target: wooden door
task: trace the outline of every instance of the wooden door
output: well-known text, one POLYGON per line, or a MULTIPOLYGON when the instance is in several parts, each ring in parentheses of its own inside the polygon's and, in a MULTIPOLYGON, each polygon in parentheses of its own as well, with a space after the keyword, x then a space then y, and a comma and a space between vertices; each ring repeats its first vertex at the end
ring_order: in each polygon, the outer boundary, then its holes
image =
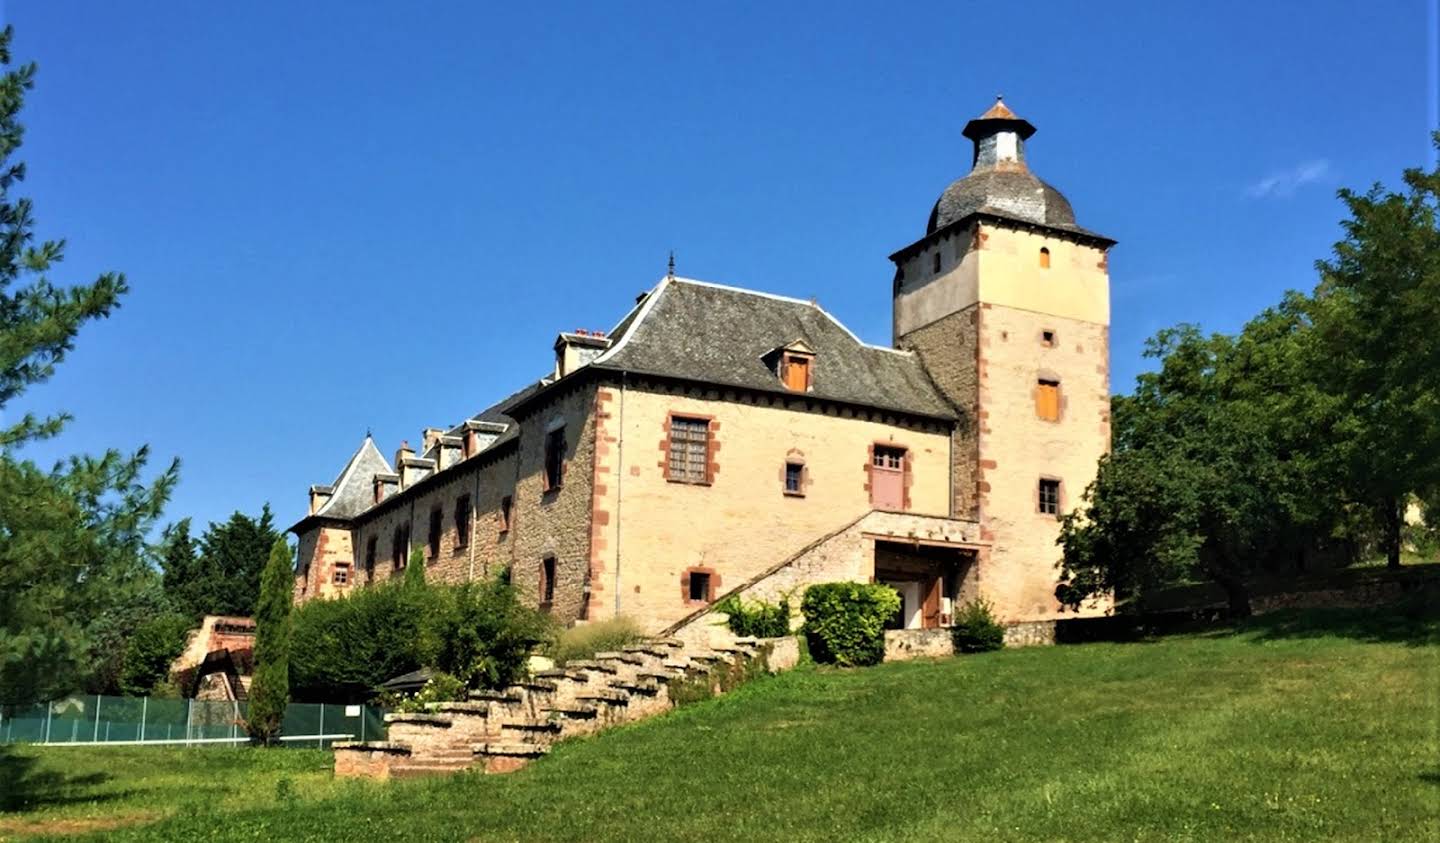
POLYGON ((922 628, 935 628, 940 626, 941 607, 942 577, 937 575, 931 577, 922 584, 924 595, 922 606, 922 628))
POLYGON ((871 467, 870 486, 872 507, 883 510, 901 511, 905 509, 905 449, 876 445, 873 452, 871 467))

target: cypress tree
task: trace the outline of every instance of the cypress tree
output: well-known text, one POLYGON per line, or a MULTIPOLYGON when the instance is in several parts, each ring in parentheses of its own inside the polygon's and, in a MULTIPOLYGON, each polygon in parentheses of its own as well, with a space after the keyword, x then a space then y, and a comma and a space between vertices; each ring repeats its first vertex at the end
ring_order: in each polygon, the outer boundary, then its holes
POLYGON ((423 552, 419 546, 412 549, 403 578, 404 585, 409 588, 423 589, 427 586, 423 552))
POLYGON ((289 660, 294 579, 293 565, 288 543, 282 538, 276 540, 271 550, 268 563, 262 572, 256 615, 255 670, 251 691, 247 722, 247 728, 253 740, 266 745, 272 744, 280 733, 285 710, 290 698, 289 679, 289 660))

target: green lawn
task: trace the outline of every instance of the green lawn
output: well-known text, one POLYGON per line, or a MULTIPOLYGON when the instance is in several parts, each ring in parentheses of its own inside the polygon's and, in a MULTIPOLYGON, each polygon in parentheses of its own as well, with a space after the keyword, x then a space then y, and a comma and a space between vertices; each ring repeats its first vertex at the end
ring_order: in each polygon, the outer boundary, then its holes
POLYGON ((65 777, 69 784, 39 781, 29 794, 41 803, 24 812, 0 813, 0 835, 92 833, 103 839, 450 840, 1202 840, 1440 840, 1440 621, 1394 612, 1329 611, 1265 617, 1241 628, 1150 643, 1039 648, 859 670, 801 669, 647 722, 559 747, 550 757, 515 775, 385 783, 331 781, 326 754, 299 750, 30 749, 3 762, 37 758, 29 778, 65 777))

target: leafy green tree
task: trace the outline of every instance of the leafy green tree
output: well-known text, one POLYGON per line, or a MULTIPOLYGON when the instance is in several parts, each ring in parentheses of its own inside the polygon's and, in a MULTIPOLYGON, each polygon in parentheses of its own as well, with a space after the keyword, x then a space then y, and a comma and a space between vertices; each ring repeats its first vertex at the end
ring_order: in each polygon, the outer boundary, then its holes
POLYGON ((438 589, 418 589, 403 581, 385 581, 357 590, 341 598, 307 601, 294 611, 290 678, 296 699, 311 702, 357 702, 370 699, 383 682, 434 663, 433 639, 424 628, 437 614, 438 589))
MULTIPOLYGON (((1375 514, 1382 528, 1382 545, 1390 567, 1399 567, 1405 510, 1412 494, 1429 495, 1440 488, 1440 330, 1440 227, 1436 221, 1440 200, 1440 167, 1428 173, 1417 168, 1404 171, 1405 192, 1386 192, 1377 184, 1364 194, 1342 189, 1339 195, 1351 214, 1342 224, 1345 235, 1329 259, 1316 262, 1322 279, 1310 304, 1324 354, 1324 365, 1315 373, 1326 391, 1340 399, 1346 409, 1337 453, 1357 498, 1375 514)), ((1433 139, 1440 149, 1440 132, 1433 139)))
POLYGON ((511 583, 496 578, 440 589, 437 609, 425 625, 428 639, 434 642, 435 654, 432 666, 457 677, 473 688, 501 688, 523 677, 529 655, 536 645, 550 638, 552 632, 549 617, 522 604, 511 583))
POLYGON ((150 618, 137 625, 125 645, 118 682, 119 690, 124 694, 137 696, 150 694, 156 686, 169 678, 171 665, 184 649, 191 626, 190 618, 182 614, 170 613, 150 618))
POLYGON ((406 569, 403 575, 403 582, 408 587, 420 589, 426 588, 427 584, 423 552, 421 548, 417 546, 411 549, 406 569))
POLYGON ((254 613, 259 590, 260 573, 274 543, 283 537, 275 527, 271 511, 267 503, 256 518, 237 511, 224 522, 211 523, 198 541, 191 539, 189 519, 185 519, 168 528, 162 542, 161 563, 164 570, 166 590, 179 609, 195 618, 208 614, 249 616, 254 613))
POLYGON ((256 631, 254 650, 255 666, 250 695, 247 728, 253 740, 266 745, 272 744, 279 735, 286 707, 290 699, 289 663, 291 649, 294 576, 292 557, 288 543, 282 537, 273 544, 268 561, 262 573, 260 594, 255 613, 256 631))
POLYGON ((64 240, 35 241, 31 200, 13 194, 25 175, 25 164, 12 160, 25 131, 17 118, 35 77, 35 64, 11 67, 12 30, 6 27, 0 39, 0 193, 0 417, 8 421, 0 427, 0 705, 15 705, 72 691, 84 682, 89 672, 87 656, 93 645, 91 623, 146 588, 145 537, 177 480, 178 462, 147 484, 143 479, 149 451, 71 457, 47 470, 17 456, 28 443, 58 437, 70 417, 15 413, 11 406, 30 386, 46 381, 69 352, 82 325, 112 314, 128 287, 122 274, 105 273, 89 284, 58 286, 45 275, 63 260, 64 240))
POLYGON ((88 674, 80 686, 86 693, 107 694, 122 694, 122 675, 129 643, 142 625, 154 619, 172 615, 175 611, 163 588, 160 575, 152 570, 136 577, 127 590, 85 625, 89 643, 85 660, 88 674))

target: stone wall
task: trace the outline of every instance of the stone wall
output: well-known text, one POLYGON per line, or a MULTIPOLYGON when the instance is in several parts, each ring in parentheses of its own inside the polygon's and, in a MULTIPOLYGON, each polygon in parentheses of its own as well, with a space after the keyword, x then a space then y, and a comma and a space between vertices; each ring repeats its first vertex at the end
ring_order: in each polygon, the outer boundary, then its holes
POLYGON ((910 457, 910 511, 943 517, 949 511, 948 424, 914 421, 890 414, 824 405, 803 397, 757 396, 724 389, 632 383, 602 387, 597 400, 605 409, 596 415, 600 431, 596 470, 591 567, 595 580, 594 616, 630 615, 655 631, 697 609, 683 588, 687 574, 695 570, 710 574, 713 594, 717 596, 870 511, 868 466, 873 445, 887 442, 906 448, 910 457), (671 414, 709 419, 712 439, 712 476, 706 485, 667 481, 665 463, 666 427, 671 414), (786 461, 803 463, 802 495, 786 494, 784 479, 786 461))

